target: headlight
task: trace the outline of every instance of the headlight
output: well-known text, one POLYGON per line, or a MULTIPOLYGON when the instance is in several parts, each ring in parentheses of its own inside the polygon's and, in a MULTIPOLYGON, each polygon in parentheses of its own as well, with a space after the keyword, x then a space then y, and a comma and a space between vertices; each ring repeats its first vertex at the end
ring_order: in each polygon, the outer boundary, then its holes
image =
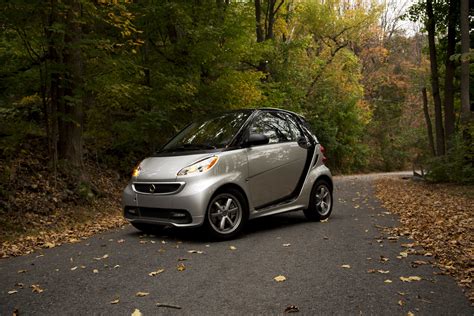
POLYGON ((177 174, 179 176, 187 175, 195 173, 203 173, 209 170, 216 164, 218 160, 218 156, 213 156, 197 162, 180 170, 177 174))
POLYGON ((133 177, 137 177, 142 169, 141 168, 139 164, 133 169, 132 176, 133 177))

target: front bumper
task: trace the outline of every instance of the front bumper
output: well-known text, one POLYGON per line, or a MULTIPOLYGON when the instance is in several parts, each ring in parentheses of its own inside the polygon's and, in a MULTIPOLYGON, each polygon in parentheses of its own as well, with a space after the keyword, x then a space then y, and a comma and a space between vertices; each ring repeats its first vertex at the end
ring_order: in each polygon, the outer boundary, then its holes
POLYGON ((173 194, 145 194, 133 190, 132 183, 129 183, 123 192, 122 199, 124 215, 129 222, 170 225, 178 227, 195 227, 203 224, 208 202, 215 191, 216 186, 215 179, 210 178, 201 178, 197 181, 190 180, 185 182, 180 190, 173 194))

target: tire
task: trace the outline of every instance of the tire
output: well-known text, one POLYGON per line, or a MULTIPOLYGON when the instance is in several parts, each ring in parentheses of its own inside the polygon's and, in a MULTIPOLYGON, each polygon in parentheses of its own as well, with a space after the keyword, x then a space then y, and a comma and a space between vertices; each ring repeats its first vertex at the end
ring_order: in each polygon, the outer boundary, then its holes
POLYGON ((317 180, 314 185, 311 192, 310 200, 308 208, 303 211, 307 219, 314 221, 319 221, 327 219, 330 215, 332 211, 333 203, 333 198, 331 186, 324 180, 317 180))
POLYGON ((248 206, 245 197, 237 190, 230 188, 222 191, 218 191, 211 199, 206 212, 205 227, 212 239, 219 240, 227 240, 235 238, 241 231, 248 218, 248 206))
POLYGON ((142 223, 136 223, 132 222, 131 225, 133 226, 137 229, 146 234, 151 234, 149 235, 158 234, 163 230, 163 228, 166 226, 162 225, 158 225, 142 223))

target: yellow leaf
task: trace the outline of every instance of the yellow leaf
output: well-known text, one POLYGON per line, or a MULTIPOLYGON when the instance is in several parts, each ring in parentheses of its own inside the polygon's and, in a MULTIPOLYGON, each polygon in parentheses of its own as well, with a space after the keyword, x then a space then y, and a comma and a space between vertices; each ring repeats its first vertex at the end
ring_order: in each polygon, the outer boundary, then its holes
POLYGON ((387 279, 383 282, 387 284, 388 284, 393 282, 389 279, 387 279))
POLYGON ((179 271, 184 271, 186 268, 184 264, 183 263, 179 263, 181 264, 178 264, 177 269, 179 271))
POLYGON ((150 272, 148 275, 151 276, 155 276, 165 271, 164 269, 158 269, 158 270, 150 272))
POLYGON ((138 297, 144 297, 149 295, 149 293, 147 292, 137 292, 136 295, 138 297))
POLYGON ((116 299, 111 301, 110 304, 118 304, 120 302, 118 298, 116 299))
POLYGON ((141 316, 143 315, 140 311, 139 309, 135 309, 133 313, 132 312, 131 316, 141 316))
POLYGON ((231 250, 235 250, 238 249, 234 246, 230 246, 229 249, 231 250))
POLYGON ((340 266, 343 268, 349 269, 352 267, 350 265, 346 264, 340 266))
POLYGON ((407 316, 414 316, 416 315, 412 312, 410 310, 407 314, 407 316))
POLYGON ((44 291, 40 286, 39 284, 34 284, 30 286, 32 288, 32 292, 37 293, 42 293, 44 291))
POLYGON ((404 282, 420 281, 421 279, 421 277, 417 276, 411 276, 407 277, 400 277, 400 280, 404 282))
POLYGON ((281 282, 286 281, 286 277, 282 275, 277 275, 279 276, 274 277, 274 280, 278 282, 281 282))
POLYGON ((403 300, 399 300, 398 303, 398 305, 403 306, 404 305, 404 301, 403 300))

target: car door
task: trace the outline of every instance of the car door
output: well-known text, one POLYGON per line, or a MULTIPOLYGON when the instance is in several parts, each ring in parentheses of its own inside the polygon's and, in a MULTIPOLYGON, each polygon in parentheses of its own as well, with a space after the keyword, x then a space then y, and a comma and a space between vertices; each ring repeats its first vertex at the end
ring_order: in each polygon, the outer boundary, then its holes
POLYGON ((265 134, 269 139, 269 143, 264 145, 250 147, 247 151, 249 174, 248 181, 252 204, 257 210, 285 200, 291 197, 303 172, 307 154, 307 150, 297 143, 297 135, 292 129, 285 114, 275 111, 266 111, 259 114, 249 126, 249 133, 265 134))

